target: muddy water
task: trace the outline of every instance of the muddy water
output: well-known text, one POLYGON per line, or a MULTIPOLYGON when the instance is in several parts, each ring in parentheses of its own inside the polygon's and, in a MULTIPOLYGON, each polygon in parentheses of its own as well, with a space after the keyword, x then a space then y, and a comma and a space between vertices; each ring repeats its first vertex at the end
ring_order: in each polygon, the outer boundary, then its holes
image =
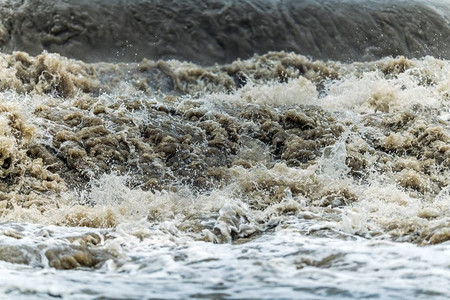
POLYGON ((374 60, 387 56, 406 55, 410 57, 420 57, 426 55, 449 59, 450 31, 449 27, 450 5, 446 0, 299 0, 247 0, 241 1, 207 0, 200 2, 193 0, 176 1, 144 0, 123 1, 119 0, 20 0, 2 0, 0 4, 0 47, 4 53, 19 50, 35 55, 45 50, 89 62, 108 61, 140 61, 144 58, 189 60, 204 65, 219 63, 229 63, 238 58, 245 59, 252 57, 254 53, 262 55, 270 51, 291 51, 319 59, 327 59, 349 61, 374 60))
POLYGON ((3 277, 1 291, 5 297, 123 298, 283 298, 356 298, 447 297, 449 290, 443 282, 448 280, 449 198, 448 186, 449 120, 449 62, 429 57, 420 59, 388 58, 372 62, 349 64, 311 60, 293 53, 275 52, 230 64, 204 67, 185 62, 144 60, 140 63, 116 64, 89 64, 46 53, 34 57, 18 51, 11 55, 3 55, 2 130, 1 258, 3 277))
MULTIPOLYGON (((199 55, 202 65, 186 61, 189 57, 176 56, 179 60, 147 58, 111 63, 93 59, 75 60, 56 53, 16 51, 0 54, 0 299, 202 299, 361 299, 447 299, 450 295, 450 192, 449 183, 450 147, 450 61, 432 52, 415 53, 399 47, 401 56, 379 58, 355 56, 352 63, 343 58, 320 60, 289 51, 265 52, 247 59, 227 59, 218 64, 205 65, 211 57, 199 55)), ((400 2, 390 10, 430 7, 447 21, 438 26, 444 40, 449 24, 443 2, 400 2)), ((18 10, 5 9, 20 2, 3 3, 0 13, 17 14, 38 2, 24 1, 18 10)), ((364 11, 382 11, 386 3, 373 1, 364 11)), ((334 2, 318 1, 313 5, 326 7, 334 2)), ((60 1, 54 8, 59 8, 70 2, 60 1)), ((435 39, 437 48, 443 40, 435 39)))

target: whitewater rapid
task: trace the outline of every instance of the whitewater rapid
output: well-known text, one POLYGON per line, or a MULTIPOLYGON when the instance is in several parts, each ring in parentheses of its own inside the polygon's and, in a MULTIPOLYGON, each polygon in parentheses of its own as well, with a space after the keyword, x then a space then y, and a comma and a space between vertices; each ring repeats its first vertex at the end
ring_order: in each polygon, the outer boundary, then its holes
POLYGON ((338 62, 313 61, 293 53, 276 52, 223 66, 205 67, 180 61, 155 62, 147 60, 130 64, 88 64, 47 53, 34 57, 20 52, 2 56, 5 90, 2 94, 2 165, 1 238, 0 258, 3 262, 2 294, 20 297, 108 298, 195 298, 200 296, 226 298, 274 298, 315 297, 359 298, 367 296, 401 298, 406 293, 412 297, 446 297, 448 290, 441 282, 449 277, 446 262, 449 235, 448 150, 449 61, 427 57, 422 59, 390 58, 372 62, 346 64, 338 62), (362 283, 375 282, 371 290, 362 289, 362 283), (394 272, 399 280, 395 284, 389 279, 394 272), (235 287, 242 279, 249 287, 235 287))
POLYGON ((102 1, 28 1, 0 2, 0 176, 0 299, 298 299, 447 299, 450 295, 450 262, 450 81, 448 4, 443 1, 342 1, 245 1, 237 4, 225 1, 175 2, 177 10, 157 1, 112 2, 107 5, 102 1))

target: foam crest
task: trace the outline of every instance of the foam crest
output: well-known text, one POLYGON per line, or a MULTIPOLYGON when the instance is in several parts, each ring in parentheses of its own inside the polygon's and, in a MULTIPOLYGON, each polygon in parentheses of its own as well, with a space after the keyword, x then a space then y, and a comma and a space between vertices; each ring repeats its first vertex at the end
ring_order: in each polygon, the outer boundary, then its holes
POLYGON ((3 93, 1 124, 4 175, 12 174, 2 204, 2 220, 103 228, 115 228, 121 224, 143 219, 155 223, 155 228, 170 236, 218 242, 236 242, 254 238, 298 217, 312 218, 319 228, 332 228, 353 234, 424 243, 438 243, 446 240, 445 227, 448 199, 442 191, 446 188, 448 132, 446 126, 448 62, 429 57, 419 60, 400 58, 353 64, 313 61, 291 53, 272 53, 223 66, 205 67, 178 61, 157 62, 145 61, 139 64, 102 64, 88 65, 45 53, 35 58, 18 53, 3 59, 19 62, 29 61, 27 72, 33 73, 30 66, 43 64, 53 75, 48 89, 36 89, 25 94, 23 89, 11 85, 11 90, 3 93), (72 80, 72 93, 65 95, 59 94, 63 84, 61 72, 69 72, 67 80, 72 80), (83 89, 80 82, 95 80, 96 88, 83 89), (164 85, 157 91, 152 85, 157 77, 164 85), (272 72, 282 67, 283 73, 272 72))

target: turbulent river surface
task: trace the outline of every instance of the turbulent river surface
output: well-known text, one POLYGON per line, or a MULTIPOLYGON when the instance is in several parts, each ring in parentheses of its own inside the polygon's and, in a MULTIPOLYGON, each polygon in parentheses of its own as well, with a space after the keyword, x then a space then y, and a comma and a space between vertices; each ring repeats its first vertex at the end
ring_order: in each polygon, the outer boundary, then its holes
POLYGON ((0 299, 446 299, 450 298, 450 17, 448 1, 321 0, 173 1, 50 1, 0 1, 0 223, 0 299))

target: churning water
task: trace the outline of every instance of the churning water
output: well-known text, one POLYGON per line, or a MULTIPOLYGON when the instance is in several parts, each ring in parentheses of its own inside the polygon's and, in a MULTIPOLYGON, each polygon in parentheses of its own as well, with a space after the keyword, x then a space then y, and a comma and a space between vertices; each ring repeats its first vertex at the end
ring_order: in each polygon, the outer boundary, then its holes
POLYGON ((0 57, 0 299, 412 299, 448 299, 450 292, 450 117, 449 9, 445 1, 246 1, 238 3, 222 1, 160 3, 156 1, 119 2, 87 1, 73 4, 69 1, 29 1, 6 1, 1 6, 0 40, 4 52, 0 57), (122 35, 128 35, 125 45, 119 45, 122 35))

